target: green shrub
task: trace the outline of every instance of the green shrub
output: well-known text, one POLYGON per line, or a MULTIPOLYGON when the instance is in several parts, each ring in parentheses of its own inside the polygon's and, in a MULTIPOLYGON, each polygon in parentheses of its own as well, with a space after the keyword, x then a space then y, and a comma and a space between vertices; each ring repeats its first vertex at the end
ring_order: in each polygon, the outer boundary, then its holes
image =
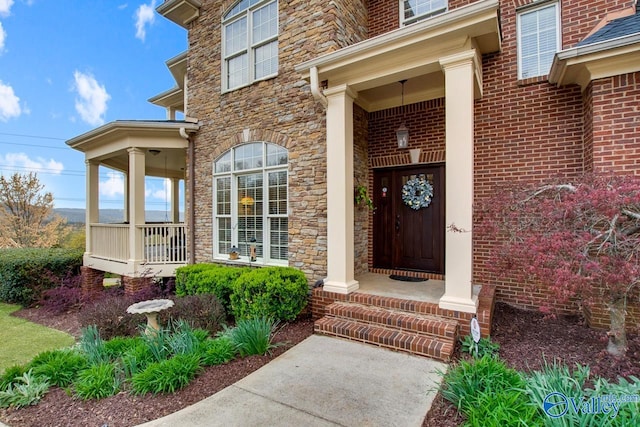
POLYGON ((121 364, 124 371, 124 375, 128 378, 143 370, 151 363, 155 361, 154 356, 150 348, 141 340, 140 343, 134 347, 127 350, 121 357, 121 364))
POLYGON ((77 381, 75 383, 75 390, 77 395, 83 399, 99 399, 114 395, 120 390, 120 381, 116 374, 116 368, 114 364, 110 363, 99 363, 79 372, 77 381))
POLYGON ((492 342, 490 338, 481 338, 477 344, 477 346, 471 335, 466 335, 464 338, 460 339, 461 347, 461 352, 469 354, 476 358, 481 358, 486 355, 497 357, 500 346, 497 342, 492 342))
POLYGON ((463 425, 473 427, 488 427, 521 426, 531 427, 544 425, 542 418, 538 414, 537 408, 533 405, 522 391, 511 389, 502 389, 496 391, 488 390, 476 396, 473 406, 467 408, 466 412, 467 422, 463 425))
POLYGON ((45 378, 36 376, 32 371, 28 371, 21 376, 14 379, 5 390, 0 391, 0 407, 5 408, 11 407, 19 408, 35 404, 46 394, 50 386, 45 378))
POLYGON ((0 378, 0 391, 4 391, 19 378, 23 376, 28 370, 25 366, 19 365, 13 365, 6 369, 2 376, 0 378))
POLYGON ((203 345, 201 355, 202 364, 205 366, 212 366, 227 363, 233 359, 237 352, 236 347, 232 340, 227 336, 222 336, 215 339, 207 340, 203 345))
POLYGON ((59 286, 64 278, 78 273, 82 262, 82 250, 58 249, 46 248, 48 249, 0 249, 0 301, 28 306, 40 300, 43 291, 59 286))
POLYGON ((170 359, 149 364, 145 369, 132 376, 131 380, 132 390, 135 394, 157 393, 172 393, 186 386, 197 374, 201 370, 199 354, 189 354, 187 355, 178 355, 170 359))
MULTIPOLYGON (((630 376, 628 380, 619 376, 618 383, 611 383, 605 379, 599 378, 594 381, 594 388, 588 390, 588 395, 593 396, 640 396, 640 379, 634 376, 630 376)), ((615 418, 606 420, 611 422, 611 425, 620 426, 640 426, 640 401, 630 402, 621 403, 619 410, 615 418)), ((602 421, 600 425, 606 425, 602 421)))
POLYGON ((443 397, 451 402, 462 412, 466 412, 475 405, 477 397, 485 392, 495 392, 506 390, 523 389, 525 384, 522 376, 516 371, 507 367, 502 361, 488 356, 468 362, 463 360, 456 366, 452 367, 444 376, 442 385, 440 390, 443 397))
POLYGON ((249 271, 238 278, 235 282, 231 299, 231 305, 234 316, 238 319, 243 319, 263 316, 285 321, 294 320, 306 305, 308 300, 309 287, 306 278, 302 272, 296 269, 288 267, 266 267, 249 271))
POLYGON ((80 371, 87 368, 88 364, 88 358, 75 349, 62 349, 60 350, 46 351, 41 353, 34 358, 29 365, 35 375, 45 377, 50 384, 62 387, 67 387, 74 381, 80 371))
POLYGON ((143 341, 153 357, 154 361, 159 362, 166 360, 171 356, 171 349, 169 345, 169 341, 171 334, 169 330, 161 328, 152 334, 147 334, 141 331, 141 336, 143 341))
POLYGON ((197 353, 202 345, 202 341, 198 335, 194 331, 188 322, 182 320, 175 322, 172 326, 172 332, 168 338, 167 343, 173 355, 181 355, 197 353))
MULTIPOLYGON (((550 393, 561 393, 568 398, 583 399, 587 401, 592 398, 600 398, 604 396, 623 396, 640 395, 640 380, 632 375, 629 380, 619 377, 617 385, 601 378, 593 379, 593 388, 585 388, 590 375, 590 367, 578 365, 572 372, 566 365, 555 362, 551 365, 545 363, 541 371, 535 371, 528 375, 525 390, 533 405, 538 408, 539 415, 546 421, 546 425, 559 426, 623 426, 640 425, 640 407, 638 402, 622 403, 616 416, 612 417, 608 414, 600 413, 596 414, 577 412, 571 407, 567 408, 567 412, 559 418, 552 418, 543 412, 543 404, 550 393)), ((559 410, 565 410, 564 405, 558 405, 559 410)))
POLYGON ((115 360, 120 357, 131 349, 136 347, 141 344, 143 344, 143 339, 140 337, 114 337, 109 340, 104 342, 104 350, 109 360, 115 360))
POLYGON ((264 317, 258 317, 256 318, 239 320, 235 327, 230 329, 226 329, 223 335, 231 339, 241 356, 258 355, 263 355, 279 345, 272 342, 274 332, 277 326, 277 321, 264 317))
POLYGON ((79 344, 80 349, 86 356, 89 363, 93 365, 108 362, 110 358, 104 343, 96 326, 94 324, 81 329, 81 336, 79 344))
POLYGON ((252 270, 247 267, 234 267, 217 264, 196 264, 189 266, 181 267, 176 270, 176 295, 181 296, 203 294, 214 294, 228 313, 231 309, 230 297, 233 291, 233 286, 236 280, 242 275, 252 270))

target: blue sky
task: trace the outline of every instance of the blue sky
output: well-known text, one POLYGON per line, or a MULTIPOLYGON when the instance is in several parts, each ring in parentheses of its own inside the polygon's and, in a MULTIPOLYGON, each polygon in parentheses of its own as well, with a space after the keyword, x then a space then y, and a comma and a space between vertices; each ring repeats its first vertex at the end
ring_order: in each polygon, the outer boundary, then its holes
MULTIPOLYGON (((83 155, 67 147, 65 141, 111 121, 125 119, 165 119, 165 109, 148 103, 147 99, 173 87, 175 83, 164 62, 187 49, 187 31, 157 14, 154 10, 162 0, 133 1, 101 0, 0 0, 0 173, 5 176, 34 171, 47 191, 53 192, 56 207, 85 207, 85 167, 83 155)), ((122 178, 101 167, 101 208, 122 208, 123 192, 122 178)), ((163 179, 147 180, 147 209, 164 210, 166 205, 163 179)))

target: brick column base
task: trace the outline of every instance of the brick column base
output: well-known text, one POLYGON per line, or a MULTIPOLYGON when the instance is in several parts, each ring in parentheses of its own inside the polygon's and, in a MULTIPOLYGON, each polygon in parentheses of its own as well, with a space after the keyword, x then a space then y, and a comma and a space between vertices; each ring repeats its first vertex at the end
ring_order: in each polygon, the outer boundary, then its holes
POLYGON ((153 287, 153 282, 152 278, 146 277, 136 277, 122 276, 122 282, 124 286, 124 291, 125 295, 134 295, 143 291, 148 290, 153 287))
POLYGON ((99 270, 94 269, 86 266, 81 266, 82 281, 81 285, 82 295, 83 299, 87 299, 89 300, 93 299, 101 293, 103 292, 104 288, 103 284, 104 278, 104 272, 99 270))

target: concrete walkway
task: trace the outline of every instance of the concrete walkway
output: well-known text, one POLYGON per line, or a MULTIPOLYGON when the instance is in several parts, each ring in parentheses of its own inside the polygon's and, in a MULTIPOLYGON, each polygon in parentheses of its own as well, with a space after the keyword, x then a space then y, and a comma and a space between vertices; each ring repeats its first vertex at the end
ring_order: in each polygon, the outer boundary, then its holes
POLYGON ((165 417, 142 425, 146 427, 205 426, 383 426, 420 426, 435 396, 435 390, 441 379, 436 370, 445 371, 448 365, 429 359, 392 351, 360 343, 317 335, 313 335, 268 364, 231 386, 189 407, 165 417))

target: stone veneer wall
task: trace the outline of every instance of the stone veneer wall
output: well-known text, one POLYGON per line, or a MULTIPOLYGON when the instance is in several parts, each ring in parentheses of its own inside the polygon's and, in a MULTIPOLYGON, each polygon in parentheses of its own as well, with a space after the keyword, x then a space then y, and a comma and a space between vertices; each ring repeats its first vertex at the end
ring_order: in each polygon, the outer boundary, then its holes
MULTIPOLYGON (((369 118, 369 116, 360 106, 354 105, 354 186, 362 185, 366 187, 368 196, 373 200, 371 177, 368 165, 369 118)), ((370 243, 369 236, 371 232, 371 228, 373 211, 368 208, 364 203, 355 206, 354 215, 354 260, 355 266, 354 271, 356 275, 367 272, 369 268, 368 260, 369 256, 370 243)))
POLYGON ((367 10, 365 1, 335 0, 331 2, 294 0, 279 3, 279 72, 276 77, 222 94, 221 67, 221 16, 234 2, 204 1, 198 19, 191 24, 189 32, 188 83, 188 116, 196 118, 201 122, 200 131, 193 137, 195 174, 186 178, 195 180, 195 194, 187 197, 189 209, 195 209, 195 262, 212 261, 213 243, 212 169, 214 161, 233 146, 247 142, 264 141, 278 144, 288 148, 289 155, 289 265, 303 270, 311 282, 326 276, 326 208, 326 132, 324 107, 311 96, 309 85, 293 68, 300 63, 365 39, 367 35, 367 10))

